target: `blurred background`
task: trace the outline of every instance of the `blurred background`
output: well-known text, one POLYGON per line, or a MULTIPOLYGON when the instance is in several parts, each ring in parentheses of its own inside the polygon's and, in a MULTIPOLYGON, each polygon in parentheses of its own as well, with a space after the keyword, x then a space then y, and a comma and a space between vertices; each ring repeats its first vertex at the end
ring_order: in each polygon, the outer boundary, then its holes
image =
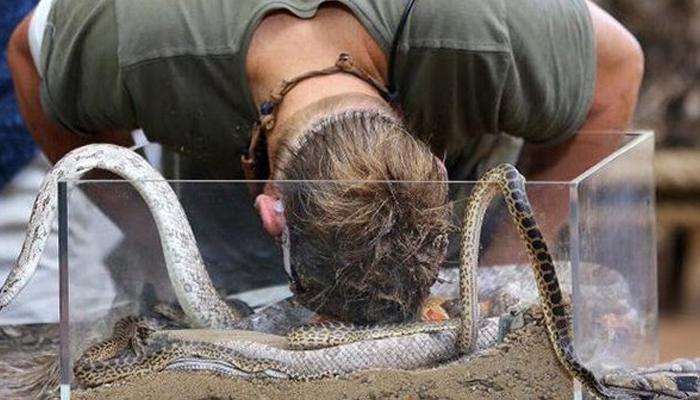
POLYGON ((644 50, 646 59, 646 72, 636 116, 636 127, 654 130, 656 134, 657 151, 656 158, 658 260, 660 313, 659 340, 661 361, 683 356, 700 355, 700 0, 601 0, 597 3, 620 21, 638 38, 644 50))
MULTIPOLYGON (((658 260, 660 312, 659 342, 661 361, 681 356, 700 356, 700 238, 700 0, 599 0, 599 4, 625 25, 640 40, 646 56, 646 74, 636 118, 636 127, 655 130, 657 145, 656 167, 657 181, 658 260)), ((22 230, 27 217, 9 208, 8 198, 25 203, 35 188, 22 186, 21 182, 40 179, 47 166, 38 153, 19 116, 5 59, 5 47, 13 28, 34 5, 35 0, 2 0, 0 7, 0 182, 0 263, 10 266, 20 246, 3 239, 3 232, 22 230)))

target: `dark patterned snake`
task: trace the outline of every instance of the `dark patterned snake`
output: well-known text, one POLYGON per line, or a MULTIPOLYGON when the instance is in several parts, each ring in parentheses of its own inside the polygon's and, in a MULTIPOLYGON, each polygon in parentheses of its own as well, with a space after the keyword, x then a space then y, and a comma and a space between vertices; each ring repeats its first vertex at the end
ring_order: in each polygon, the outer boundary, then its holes
MULTIPOLYGON (((478 346, 476 272, 481 225, 486 208, 496 194, 502 193, 527 251, 536 277, 539 296, 549 337, 558 359, 565 369, 596 396, 605 397, 613 396, 577 358, 573 349, 571 321, 549 252, 534 217, 525 192, 524 179, 513 166, 503 164, 486 172, 474 188, 465 211, 460 258, 460 291, 462 314, 460 320, 441 323, 417 323, 371 328, 364 331, 350 327, 303 328, 288 337, 300 340, 301 350, 285 349, 283 344, 240 338, 240 333, 226 332, 224 344, 198 342, 165 335, 154 338, 148 348, 114 358, 128 344, 116 340, 91 351, 75 367, 76 375, 87 387, 164 368, 177 368, 239 371, 242 375, 310 379, 370 368, 414 368, 431 365, 473 352, 478 346)), ((113 145, 95 144, 74 150, 61 159, 46 177, 34 205, 25 241, 18 259, 0 292, 0 308, 8 304, 33 275, 56 212, 56 183, 63 179, 76 179, 89 170, 96 168, 116 173, 134 185, 152 211, 161 239, 169 275, 177 298, 187 316, 199 326, 211 330, 230 328, 239 319, 240 313, 223 302, 212 286, 185 214, 168 183, 136 153, 113 145)), ((149 329, 119 327, 128 332, 115 336, 128 338, 133 348, 139 349, 137 332, 149 329)))

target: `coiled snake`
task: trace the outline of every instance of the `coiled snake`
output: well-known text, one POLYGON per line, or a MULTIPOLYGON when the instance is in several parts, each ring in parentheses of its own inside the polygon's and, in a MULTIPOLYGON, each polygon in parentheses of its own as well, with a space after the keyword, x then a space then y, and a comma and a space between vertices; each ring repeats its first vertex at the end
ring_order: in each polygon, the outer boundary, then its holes
MULTIPOLYGON (((502 193, 527 251, 536 276, 539 295, 550 340, 560 362, 569 373, 597 396, 607 397, 612 395, 577 358, 572 345, 572 327, 551 257, 534 217, 525 192, 524 179, 513 166, 502 164, 486 172, 474 188, 465 211, 460 258, 460 294, 463 305, 459 322, 406 324, 369 329, 370 337, 355 328, 331 326, 321 330, 303 329, 290 336, 300 338, 302 348, 311 341, 328 347, 312 350, 282 350, 278 347, 242 340, 228 340, 226 346, 178 341, 167 337, 158 338, 152 350, 110 360, 113 349, 76 367, 76 375, 88 386, 151 370, 156 365, 178 368, 184 364, 196 369, 197 360, 208 360, 207 369, 232 369, 256 376, 281 376, 304 379, 340 374, 361 368, 419 367, 473 352, 477 342, 476 273, 481 224, 488 204, 497 193, 502 193), (377 347, 396 350, 390 355, 377 347)), ((114 145, 94 144, 73 150, 58 162, 45 179, 35 202, 25 240, 19 256, 0 292, 0 309, 8 304, 27 283, 35 271, 56 212, 56 183, 63 179, 75 179, 94 168, 110 171, 129 181, 140 193, 152 212, 160 235, 169 275, 177 298, 189 318, 202 328, 226 329, 239 319, 241 313, 230 307, 219 297, 210 281, 185 214, 168 183, 136 153, 114 145)))

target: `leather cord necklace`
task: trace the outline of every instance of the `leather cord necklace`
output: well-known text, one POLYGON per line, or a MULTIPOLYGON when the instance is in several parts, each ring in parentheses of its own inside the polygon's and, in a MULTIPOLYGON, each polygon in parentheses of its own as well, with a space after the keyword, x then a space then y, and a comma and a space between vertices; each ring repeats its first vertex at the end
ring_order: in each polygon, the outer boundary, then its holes
POLYGON ((262 188, 259 182, 251 181, 268 179, 269 173, 269 166, 267 162, 265 140, 266 133, 275 127, 276 119, 276 112, 285 95, 291 91, 297 84, 306 79, 338 73, 347 73, 355 76, 365 81, 374 87, 388 103, 394 104, 398 96, 398 90, 394 80, 395 59, 398 51, 398 42, 404 28, 407 19, 416 0, 409 0, 398 25, 392 44, 389 62, 389 81, 387 87, 378 79, 370 74, 354 63, 350 55, 344 52, 340 54, 334 65, 320 70, 309 71, 288 80, 283 80, 277 88, 272 91, 268 100, 262 102, 259 108, 259 118, 252 127, 251 138, 248 148, 241 156, 241 164, 245 179, 252 182, 248 184, 252 197, 262 192, 262 188))

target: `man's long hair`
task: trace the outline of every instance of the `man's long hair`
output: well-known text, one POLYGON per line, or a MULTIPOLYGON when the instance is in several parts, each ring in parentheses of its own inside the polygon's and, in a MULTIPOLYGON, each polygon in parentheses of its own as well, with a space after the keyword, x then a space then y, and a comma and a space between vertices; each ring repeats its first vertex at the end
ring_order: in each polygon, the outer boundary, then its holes
POLYGON ((286 147, 287 159, 280 173, 285 179, 302 181, 282 185, 291 250, 291 264, 295 280, 291 286, 299 302, 323 315, 360 324, 403 321, 414 318, 437 276, 439 267, 445 256, 450 219, 450 209, 447 203, 448 190, 444 168, 426 145, 412 137, 402 126, 397 118, 381 110, 342 110, 314 120, 304 133, 300 142, 293 148, 286 147))

